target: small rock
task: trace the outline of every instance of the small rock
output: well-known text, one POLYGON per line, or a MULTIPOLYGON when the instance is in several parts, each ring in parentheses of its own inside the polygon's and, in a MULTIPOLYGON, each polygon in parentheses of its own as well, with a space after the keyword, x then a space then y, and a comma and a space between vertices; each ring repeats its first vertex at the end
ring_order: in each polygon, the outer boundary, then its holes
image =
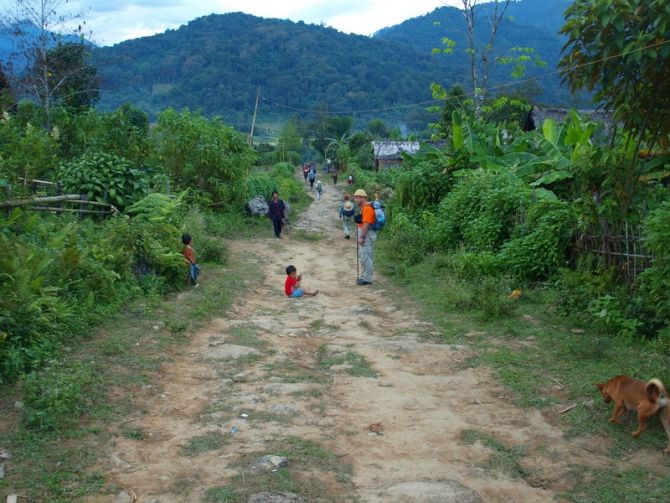
POLYGON ((235 382, 243 382, 246 380, 246 376, 244 373, 240 373, 233 376, 232 377, 232 381, 235 382))
POLYGON ((284 467, 288 465, 289 461, 288 459, 283 457, 272 455, 267 455, 259 458, 254 462, 250 469, 256 473, 265 472, 270 472, 284 467))
POLYGON ((217 346, 223 344, 225 344, 225 340, 223 339, 219 339, 214 341, 213 341, 209 343, 209 346, 217 346))
POLYGON ((120 453, 118 452, 115 452, 111 453, 110 458, 113 464, 118 467, 125 469, 127 469, 131 467, 131 465, 122 459, 120 457, 120 453))
POLYGON ((572 329, 571 332, 577 334, 587 333, 586 332, 586 330, 582 329, 572 329))
POLYGON ((152 329, 155 331, 157 331, 161 328, 157 325, 153 325, 155 326, 152 326, 152 329))
POLYGON ((583 402, 583 406, 584 405, 589 408, 593 408, 595 405, 595 401, 591 400, 592 401, 587 401, 583 402))
POLYGON ((166 476, 158 476, 157 479, 158 480, 161 482, 168 482, 170 479, 170 477, 166 476))
POLYGON ((290 415, 294 416, 296 415, 300 415, 300 411, 298 409, 282 405, 273 405, 268 408, 268 411, 272 413, 286 415, 290 415))
POLYGON ((128 494, 124 492, 120 492, 116 498, 113 503, 133 503, 133 497, 128 494))
POLYGON ((274 376, 269 379, 270 382, 284 382, 284 378, 274 376))
POLYGON ((19 411, 22 411, 24 408, 24 403, 21 401, 16 401, 14 405, 14 408, 19 411))
POLYGON ((343 364, 335 365, 331 365, 328 370, 335 371, 341 371, 353 368, 352 364, 348 362, 344 362, 343 364))
POLYGON ((141 389, 142 388, 144 390, 146 390, 152 388, 152 385, 142 385, 141 389))

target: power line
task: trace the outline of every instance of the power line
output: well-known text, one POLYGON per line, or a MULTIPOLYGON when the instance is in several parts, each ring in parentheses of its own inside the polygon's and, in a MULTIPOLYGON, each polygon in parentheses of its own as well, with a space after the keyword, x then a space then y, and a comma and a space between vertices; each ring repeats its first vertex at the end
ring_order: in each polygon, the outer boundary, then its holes
MULTIPOLYGON (((330 115, 341 115, 387 111, 439 103, 456 97, 448 97, 434 100, 373 109, 369 109, 348 111, 328 111, 313 109, 306 109, 293 107, 281 104, 262 96, 263 100, 276 106, 287 109, 299 112, 316 113, 318 112, 330 115)), ((629 51, 624 54, 620 54, 606 57, 595 61, 578 65, 570 69, 558 70, 532 77, 529 77, 512 82, 488 88, 488 91, 494 91, 499 89, 503 89, 512 85, 517 85, 555 75, 565 73, 620 57, 633 53, 643 51, 670 43, 670 40, 665 40, 647 46, 629 51)), ((475 97, 476 93, 472 92, 463 93, 467 96, 475 97)))

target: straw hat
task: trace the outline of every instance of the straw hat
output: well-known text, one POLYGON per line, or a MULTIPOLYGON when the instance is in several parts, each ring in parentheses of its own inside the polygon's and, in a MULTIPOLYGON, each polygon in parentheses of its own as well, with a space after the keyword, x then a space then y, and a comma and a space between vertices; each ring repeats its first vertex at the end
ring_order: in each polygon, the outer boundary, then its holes
POLYGON ((354 205, 351 201, 347 200, 344 204, 344 208, 346 211, 350 211, 353 209, 354 205))
POLYGON ((363 197, 367 198, 367 194, 363 189, 359 189, 355 191, 354 196, 355 197, 363 197))

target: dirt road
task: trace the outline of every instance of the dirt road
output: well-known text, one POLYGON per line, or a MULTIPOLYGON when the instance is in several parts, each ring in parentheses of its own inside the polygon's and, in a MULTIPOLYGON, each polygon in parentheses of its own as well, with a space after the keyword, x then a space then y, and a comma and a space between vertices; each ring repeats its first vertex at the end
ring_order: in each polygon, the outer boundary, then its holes
MULTIPOLYGON (((250 280, 242 287, 232 308, 194 335, 191 343, 162 368, 156 384, 146 387, 145 414, 120 428, 141 430, 143 439, 117 437, 106 478, 125 491, 134 490, 140 502, 175 503, 205 501, 207 488, 252 484, 255 476, 250 464, 256 458, 301 442, 320 453, 332 453, 331 465, 308 461, 320 457, 296 456, 287 467, 296 481, 313 480, 323 500, 397 503, 404 502, 551 502, 559 492, 571 489, 579 465, 606 466, 611 462, 591 442, 563 440, 563 432, 536 409, 524 410, 511 404, 506 391, 482 368, 461 368, 460 364, 472 353, 469 347, 420 343, 421 335, 437 331, 404 305, 394 305, 385 289, 392 287, 378 274, 372 287, 356 286, 356 242, 344 239, 337 215, 343 187, 327 185, 323 198, 293 222, 290 235, 278 241, 269 230, 267 238, 232 241, 230 268, 249 262, 262 273, 264 280, 250 280), (322 292, 315 298, 287 299, 283 292, 285 266, 293 263, 304 275, 303 286, 322 292), (523 475, 516 477, 490 463, 493 456, 512 455, 516 448, 525 452, 516 462, 523 475), (494 438, 509 451, 498 452, 482 438, 494 438), (311 235, 324 236, 320 241, 305 239, 311 235), (475 441, 463 442, 469 431, 475 441)), ((90 501, 122 501, 116 493, 90 501)))

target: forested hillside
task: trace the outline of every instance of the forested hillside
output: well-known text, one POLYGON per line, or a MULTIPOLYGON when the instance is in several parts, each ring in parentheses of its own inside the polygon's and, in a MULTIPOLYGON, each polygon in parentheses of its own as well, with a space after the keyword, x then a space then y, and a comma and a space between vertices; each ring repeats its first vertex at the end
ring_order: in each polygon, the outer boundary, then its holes
MULTIPOLYGON (((542 60, 547 61, 547 66, 542 68, 528 67, 527 76, 532 77, 554 73, 559 59, 560 52, 567 40, 556 33, 564 24, 563 12, 572 3, 568 0, 523 0, 516 2, 512 2, 505 13, 505 18, 496 36, 494 53, 498 56, 511 54, 510 49, 516 47, 532 47, 542 60)), ((402 43, 415 48, 424 53, 429 54, 433 48, 442 48, 442 39, 446 37, 454 41, 453 53, 444 55, 440 54, 433 56, 439 59, 448 61, 452 65, 463 66, 468 64, 469 55, 466 51, 467 45, 466 37, 467 29, 465 19, 460 9, 453 7, 441 7, 426 15, 410 19, 398 25, 381 30, 375 34, 375 38, 402 43)), ((560 75, 555 74, 535 80, 542 90, 539 101, 553 105, 568 105, 574 101, 565 87, 560 87, 560 75)), ((480 4, 475 25, 475 34, 478 44, 482 46, 490 41, 491 31, 488 16, 493 14, 492 4, 480 4)), ((499 65, 493 74, 497 84, 510 82, 511 69, 499 65)), ((440 82, 443 86, 450 83, 440 82)))
POLYGON ((325 105, 332 111, 350 111, 376 109, 431 100, 430 84, 434 81, 457 82, 465 69, 402 44, 361 36, 343 34, 332 28, 274 19, 265 19, 240 13, 202 17, 176 30, 169 30, 164 34, 127 41, 112 47, 99 49, 96 55, 101 74, 107 79, 107 91, 103 93, 100 105, 103 109, 112 109, 129 100, 152 115, 168 107, 202 109, 206 115, 221 115, 230 123, 249 125, 258 86, 262 86, 262 95, 280 106, 263 101, 264 110, 284 114, 291 114, 294 108, 314 110, 325 105))
MULTIPOLYGON (((128 100, 153 115, 167 107, 202 108, 206 115, 221 115, 229 123, 243 129, 249 127, 258 85, 262 87, 263 113, 289 115, 296 109, 314 110, 326 107, 330 110, 348 112, 388 108, 431 100, 430 83, 436 82, 447 88, 459 83, 467 87, 464 17, 457 8, 443 7, 429 14, 383 30, 372 37, 345 34, 331 28, 276 19, 265 19, 241 13, 205 16, 164 34, 127 41, 114 46, 97 49, 101 75, 108 80, 99 105, 104 109, 113 109, 128 100), (431 49, 440 45, 442 37, 453 38, 457 44, 452 55, 431 55, 431 49)), ((527 76, 554 72, 563 40, 554 32, 563 22, 561 14, 567 0, 525 0, 511 4, 508 13, 518 20, 503 23, 495 45, 501 50, 529 45, 549 64, 543 68, 528 67, 527 76), (544 8, 542 15, 536 10, 544 8)), ((559 85, 558 74, 537 81, 542 93, 538 100, 555 105, 571 104, 569 93, 559 85)), ((412 125, 426 106, 356 114, 357 119, 385 118, 412 125)), ((511 69, 501 66, 493 74, 493 85, 511 83, 511 69)), ((477 33, 480 40, 486 40, 488 25, 482 17, 477 33)))

